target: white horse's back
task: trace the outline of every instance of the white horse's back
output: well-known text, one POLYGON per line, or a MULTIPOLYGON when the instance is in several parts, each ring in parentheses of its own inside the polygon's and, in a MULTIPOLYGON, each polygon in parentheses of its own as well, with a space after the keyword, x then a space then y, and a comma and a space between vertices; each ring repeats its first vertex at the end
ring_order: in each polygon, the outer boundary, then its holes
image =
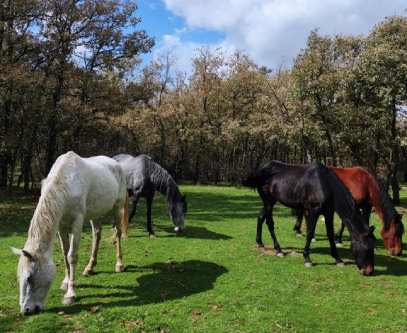
POLYGON ((83 158, 72 152, 68 152, 57 159, 43 185, 42 193, 51 189, 49 187, 58 187, 65 197, 63 211, 64 209, 63 220, 76 217, 72 215, 82 214, 85 220, 89 220, 94 219, 104 214, 114 208, 118 208, 123 206, 126 194, 125 185, 125 176, 119 164, 114 160, 105 156, 98 156, 87 158, 83 158))

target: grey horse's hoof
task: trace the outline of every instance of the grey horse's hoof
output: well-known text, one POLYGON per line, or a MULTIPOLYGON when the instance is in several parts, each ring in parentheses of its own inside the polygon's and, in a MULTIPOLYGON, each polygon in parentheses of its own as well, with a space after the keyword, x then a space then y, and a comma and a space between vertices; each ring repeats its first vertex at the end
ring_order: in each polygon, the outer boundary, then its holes
POLYGON ((74 303, 75 301, 75 296, 72 296, 68 297, 63 297, 62 302, 63 305, 70 305, 74 303))
POLYGON ((307 267, 313 267, 314 266, 312 262, 306 262, 305 265, 307 267))

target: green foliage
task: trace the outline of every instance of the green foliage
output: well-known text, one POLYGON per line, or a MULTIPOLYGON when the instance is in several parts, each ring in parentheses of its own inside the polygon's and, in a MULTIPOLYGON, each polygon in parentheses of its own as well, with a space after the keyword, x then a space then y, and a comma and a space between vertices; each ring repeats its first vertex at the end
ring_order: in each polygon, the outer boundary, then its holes
MULTIPOLYGON (((128 239, 123 241, 124 263, 129 267, 125 273, 114 273, 114 247, 109 243, 111 215, 102 219, 103 231, 98 263, 95 276, 85 277, 80 275, 90 256, 91 241, 90 226, 85 224, 80 246, 77 280, 77 302, 70 306, 61 306, 63 292, 58 287, 63 278, 63 263, 59 243, 55 247, 54 260, 57 266, 57 277, 46 300, 46 312, 30 317, 19 315, 18 286, 16 275, 17 257, 11 253, 9 246, 23 247, 37 198, 30 196, 18 196, 13 200, 3 197, 0 202, 0 259, 2 263, 0 274, 0 325, 2 332, 74 332, 276 332, 283 331, 306 332, 378 332, 382 331, 405 332, 407 312, 405 273, 406 257, 389 257, 383 247, 379 232, 380 224, 376 213, 371 214, 371 223, 376 226, 377 248, 375 252, 376 273, 371 277, 360 276, 350 254, 348 233, 344 235, 345 248, 338 251, 346 264, 345 268, 336 267, 330 253, 323 222, 319 220, 316 233, 317 242, 311 244, 311 257, 316 266, 308 269, 303 265, 302 250, 306 239, 293 236, 294 219, 287 208, 277 205, 274 212, 277 236, 286 256, 282 258, 275 257, 267 227, 262 232, 267 249, 264 253, 256 248, 255 241, 257 214, 261 207, 257 192, 230 187, 196 186, 181 186, 181 192, 187 194, 188 208, 185 233, 181 236, 175 235, 167 212, 168 208, 164 197, 157 194, 153 206, 153 220, 158 238, 149 239, 145 227, 145 203, 142 199, 136 216, 130 227, 128 239)), ((407 192, 402 194, 402 212, 407 206, 407 192)))

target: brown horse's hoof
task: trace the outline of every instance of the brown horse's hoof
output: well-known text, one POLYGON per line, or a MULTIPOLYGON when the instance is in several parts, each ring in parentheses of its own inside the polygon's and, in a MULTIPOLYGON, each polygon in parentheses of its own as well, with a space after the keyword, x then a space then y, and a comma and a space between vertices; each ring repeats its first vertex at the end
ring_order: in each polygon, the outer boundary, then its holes
POLYGON ((74 303, 75 301, 75 296, 72 296, 68 297, 63 297, 62 302, 63 305, 70 305, 74 303))
POLYGON ((93 274, 94 274, 94 273, 93 269, 85 269, 82 275, 85 276, 89 276, 93 274))
POLYGON ((150 234, 149 237, 151 238, 155 238, 158 237, 154 234, 150 234))
POLYGON ((339 248, 343 248, 344 247, 343 243, 336 243, 336 247, 339 248))
POLYGON ((59 289, 62 290, 67 291, 68 289, 68 283, 65 283, 63 282, 60 287, 59 289))
POLYGON ((341 267, 345 267, 345 263, 343 262, 339 262, 335 264, 337 265, 335 266, 341 267))
POLYGON ((278 252, 276 255, 279 257, 284 258, 285 256, 283 252, 278 252))
POLYGON ((307 267, 313 267, 314 266, 312 262, 306 262, 305 265, 307 267))
POLYGON ((127 270, 127 267, 122 265, 116 265, 115 268, 115 272, 123 272, 127 270))

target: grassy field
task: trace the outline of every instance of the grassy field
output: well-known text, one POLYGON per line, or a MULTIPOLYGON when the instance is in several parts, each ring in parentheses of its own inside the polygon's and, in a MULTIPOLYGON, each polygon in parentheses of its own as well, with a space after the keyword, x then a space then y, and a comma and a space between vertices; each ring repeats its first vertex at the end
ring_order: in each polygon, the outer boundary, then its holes
MULTIPOLYGON (((153 221, 157 238, 150 240, 145 229, 145 200, 141 201, 135 219, 131 225, 128 239, 123 241, 124 264, 128 266, 127 272, 114 273, 115 250, 108 240, 110 236, 111 216, 106 216, 101 221, 104 227, 96 274, 87 278, 78 274, 77 302, 70 306, 62 306, 63 291, 58 289, 63 277, 63 260, 58 241, 53 257, 57 267, 57 275, 45 303, 46 311, 38 315, 26 317, 19 313, 19 285, 16 277, 17 257, 10 250, 10 246, 23 247, 29 225, 37 200, 34 196, 17 196, 14 201, 8 198, 0 198, 0 332, 6 332, 223 332, 276 332, 283 331, 308 332, 407 332, 407 272, 406 245, 402 257, 389 257, 380 240, 380 224, 376 214, 372 214, 371 223, 376 226, 377 248, 375 255, 375 274, 371 277, 360 276, 350 253, 348 232, 344 234, 345 248, 338 250, 346 264, 345 268, 336 267, 330 255, 324 225, 320 220, 316 232, 317 242, 312 243, 311 254, 315 267, 305 268, 302 255, 305 238, 295 237, 293 232, 294 218, 290 216, 290 210, 280 205, 275 208, 276 233, 286 257, 275 257, 267 227, 263 231, 263 240, 268 249, 262 253, 255 245, 256 217, 261 206, 257 192, 229 187, 182 186, 181 191, 187 194, 188 206, 186 230, 182 236, 176 236, 167 213, 168 209, 164 196, 157 195, 153 207, 153 221)), ((78 272, 82 272, 90 256, 91 241, 90 226, 86 223, 80 246, 78 272)), ((407 193, 402 191, 403 207, 407 207, 407 193)))

